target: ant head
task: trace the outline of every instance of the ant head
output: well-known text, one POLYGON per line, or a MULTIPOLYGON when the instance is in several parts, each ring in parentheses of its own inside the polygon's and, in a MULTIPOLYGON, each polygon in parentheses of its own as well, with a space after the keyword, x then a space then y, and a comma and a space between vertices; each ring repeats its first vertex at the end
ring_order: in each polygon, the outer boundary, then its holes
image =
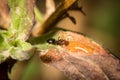
POLYGON ((55 44, 56 40, 52 38, 51 38, 47 40, 47 43, 51 44, 55 44))

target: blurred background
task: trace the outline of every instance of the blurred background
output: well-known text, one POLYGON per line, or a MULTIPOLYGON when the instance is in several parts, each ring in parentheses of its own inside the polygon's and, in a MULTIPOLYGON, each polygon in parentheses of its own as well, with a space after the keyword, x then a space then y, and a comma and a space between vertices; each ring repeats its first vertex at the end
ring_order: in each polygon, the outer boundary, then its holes
MULTIPOLYGON (((66 18, 60 21, 56 26, 59 27, 66 29, 71 30, 78 32, 81 32, 89 36, 95 41, 102 45, 106 48, 110 50, 112 53, 118 57, 120 57, 120 30, 119 24, 120 26, 120 0, 79 0, 79 5, 83 7, 83 9, 82 9, 86 14, 86 16, 81 13, 81 12, 76 10, 72 10, 68 11, 69 14, 75 18, 77 23, 75 24, 70 21, 69 18, 66 18)), ((15 65, 12 70, 12 74, 10 74, 10 76, 11 80, 68 80, 61 72, 56 69, 41 62, 41 61, 38 56, 34 56, 30 61, 18 62, 15 65)), ((45 12, 45 0, 36 0, 36 4, 43 16, 45 12)), ((54 0, 56 4, 56 8, 57 7, 59 2, 63 0, 54 0)))

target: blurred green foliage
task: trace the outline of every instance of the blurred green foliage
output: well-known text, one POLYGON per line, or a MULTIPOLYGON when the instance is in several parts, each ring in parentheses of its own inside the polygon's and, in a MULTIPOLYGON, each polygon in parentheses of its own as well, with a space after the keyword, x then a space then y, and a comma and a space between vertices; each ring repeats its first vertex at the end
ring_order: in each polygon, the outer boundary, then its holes
POLYGON ((25 0, 19 0, 21 1, 15 0, 8 0, 8 3, 10 7, 11 13, 11 24, 8 30, 0 30, 0 41, 1 41, 0 45, 1 43, 0 48, 0 63, 6 59, 7 58, 11 56, 13 59, 22 60, 27 59, 32 55, 29 52, 30 49, 32 49, 32 47, 30 43, 25 42, 26 38, 27 37, 29 36, 25 34, 29 32, 28 29, 29 31, 29 29, 33 24, 30 17, 32 15, 28 15, 27 12, 27 8, 24 7, 26 7, 25 2, 25 0))

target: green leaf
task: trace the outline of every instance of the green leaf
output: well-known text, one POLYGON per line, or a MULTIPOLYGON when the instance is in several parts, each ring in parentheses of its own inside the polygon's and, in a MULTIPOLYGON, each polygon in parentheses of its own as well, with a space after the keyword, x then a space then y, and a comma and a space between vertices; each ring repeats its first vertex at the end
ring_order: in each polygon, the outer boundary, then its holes
POLYGON ((48 43, 47 42, 48 39, 53 38, 57 40, 59 35, 57 34, 58 30, 53 30, 44 35, 39 37, 29 39, 29 41, 33 46, 37 48, 38 52, 40 50, 45 50, 51 48, 56 48, 56 45, 52 45, 48 43))
POLYGON ((35 49, 34 48, 31 44, 26 42, 26 41, 28 38, 30 34, 30 31, 32 27, 33 23, 34 15, 32 15, 32 14, 34 10, 31 10, 27 7, 33 7, 33 5, 29 4, 29 1, 27 0, 8 0, 9 8, 10 6, 11 18, 11 24, 8 30, 0 30, 0 63, 9 57, 12 57, 14 59, 21 60, 25 60, 30 58, 34 52, 35 49), (28 13, 31 12, 31 14, 28 13))
POLYGON ((29 10, 28 12, 28 9, 26 5, 27 1, 25 0, 19 0, 21 1, 17 0, 9 0, 9 5, 11 9, 11 25, 9 29, 9 32, 13 33, 11 34, 16 34, 15 38, 19 39, 26 40, 26 36, 27 38, 30 32, 29 31, 31 28, 33 24, 31 17, 33 15, 28 14, 29 10))

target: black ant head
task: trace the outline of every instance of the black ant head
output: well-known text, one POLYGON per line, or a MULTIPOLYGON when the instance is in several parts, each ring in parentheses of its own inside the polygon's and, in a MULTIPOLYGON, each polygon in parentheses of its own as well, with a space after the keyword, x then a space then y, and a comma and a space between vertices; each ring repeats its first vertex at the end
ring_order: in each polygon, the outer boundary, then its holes
POLYGON ((47 43, 51 44, 55 44, 56 42, 56 40, 52 38, 51 38, 47 40, 47 43))

